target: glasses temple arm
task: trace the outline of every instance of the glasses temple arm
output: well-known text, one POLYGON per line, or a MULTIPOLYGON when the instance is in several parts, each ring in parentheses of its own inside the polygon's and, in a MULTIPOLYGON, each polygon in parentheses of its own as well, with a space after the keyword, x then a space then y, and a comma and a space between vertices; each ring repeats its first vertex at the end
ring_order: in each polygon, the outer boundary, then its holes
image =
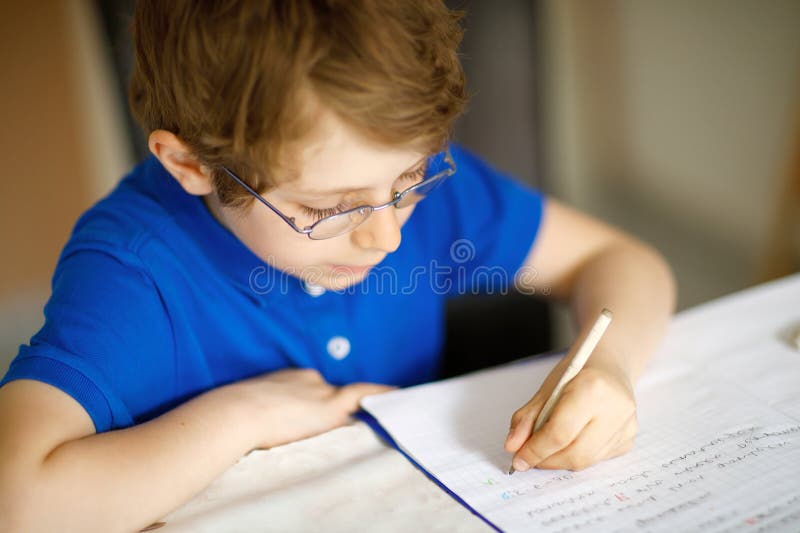
POLYGON ((281 212, 274 206, 267 201, 262 195, 257 192, 234 173, 226 167, 222 166, 222 170, 253 196, 280 217, 296 231, 305 234, 310 233, 310 228, 301 228, 296 225, 293 217, 288 217, 281 212))

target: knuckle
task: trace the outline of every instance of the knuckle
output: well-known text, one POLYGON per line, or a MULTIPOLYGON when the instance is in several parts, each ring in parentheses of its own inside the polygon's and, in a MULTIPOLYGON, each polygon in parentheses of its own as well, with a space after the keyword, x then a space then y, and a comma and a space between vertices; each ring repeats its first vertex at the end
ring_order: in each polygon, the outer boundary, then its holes
POLYGON ((557 449, 561 449, 567 446, 572 440, 571 435, 562 429, 555 428, 551 429, 547 436, 548 443, 557 449))
POLYGON ((559 469, 563 469, 562 465, 553 462, 549 458, 536 464, 536 468, 542 470, 559 469))
POLYGON ((350 409, 350 402, 347 398, 337 394, 328 404, 331 416, 338 422, 349 415, 350 409))
POLYGON ((612 452, 609 457, 609 458, 618 456, 623 455, 627 453, 632 449, 633 445, 633 441, 626 441, 619 444, 612 452))
POLYGON ((582 386, 586 392, 593 396, 602 394, 606 387, 606 383, 602 377, 596 374, 591 373, 587 375, 583 382, 582 386))
MULTIPOLYGON (((527 448, 523 447, 517 451, 513 457, 511 462, 513 467, 515 458, 520 458, 529 465, 532 466, 536 464, 536 461, 532 461, 532 456, 530 452, 527 448)), ((514 466, 515 470, 521 470, 514 466)))
POLYGON ((344 411, 349 414, 359 409, 360 396, 355 389, 339 389, 338 396, 339 404, 344 411))
POLYGON ((568 470, 576 472, 579 471, 586 469, 591 464, 587 461, 574 461, 568 468, 568 470))
POLYGON ((351 384, 339 387, 331 387, 331 395, 340 400, 350 400, 357 395, 355 390, 351 384))
POLYGON ((566 458, 566 465, 568 470, 575 471, 579 471, 584 469, 591 465, 591 459, 582 454, 573 454, 566 458))
POLYGON ((541 461, 542 457, 530 444, 526 444, 516 453, 520 456, 531 466, 535 465, 541 461))

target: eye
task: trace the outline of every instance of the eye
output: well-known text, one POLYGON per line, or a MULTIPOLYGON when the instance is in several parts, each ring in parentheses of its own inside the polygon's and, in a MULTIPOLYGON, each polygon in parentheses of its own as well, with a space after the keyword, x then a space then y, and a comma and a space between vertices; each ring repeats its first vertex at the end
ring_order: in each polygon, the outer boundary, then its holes
POLYGON ((425 173, 427 165, 423 162, 415 168, 406 172, 400 175, 400 179, 404 180, 417 181, 421 180, 425 173))
POLYGON ((340 203, 333 207, 329 208, 313 208, 305 205, 301 206, 303 213, 311 217, 316 221, 320 220, 320 219, 338 214, 344 211, 348 208, 348 204, 340 203))

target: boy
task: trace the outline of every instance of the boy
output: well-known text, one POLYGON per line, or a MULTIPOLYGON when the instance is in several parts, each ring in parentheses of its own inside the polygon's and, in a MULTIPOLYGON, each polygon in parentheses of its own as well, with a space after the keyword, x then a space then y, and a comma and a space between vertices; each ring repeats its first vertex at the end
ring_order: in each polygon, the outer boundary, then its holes
POLYGON ((547 289, 571 302, 579 326, 607 305, 616 320, 582 372, 572 381, 545 427, 531 436, 531 424, 564 367, 560 364, 530 401, 513 414, 506 449, 514 454, 514 468, 581 468, 629 450, 637 428, 632 387, 671 313, 674 297, 670 271, 657 253, 626 235, 509 180, 446 139, 467 98, 456 50, 461 34, 457 20, 438 0, 310 0, 213 2, 147 0, 138 4, 133 24, 136 58, 130 96, 132 109, 148 133, 152 156, 79 220, 56 269, 44 327, 20 351, 0 387, 0 529, 12 531, 130 531, 147 525, 192 497, 249 450, 291 442, 344 424, 363 396, 436 378, 444 297, 477 288, 492 290, 481 269, 490 268, 529 292, 547 289), (373 272, 397 276, 398 287, 375 286, 373 272))

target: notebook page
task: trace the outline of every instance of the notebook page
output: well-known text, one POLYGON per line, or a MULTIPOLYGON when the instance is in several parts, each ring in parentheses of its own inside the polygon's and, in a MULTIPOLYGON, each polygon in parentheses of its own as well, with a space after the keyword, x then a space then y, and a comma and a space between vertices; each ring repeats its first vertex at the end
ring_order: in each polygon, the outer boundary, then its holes
MULTIPOLYGON (((640 430, 633 451, 579 472, 534 470, 506 475, 511 456, 502 448, 511 414, 533 394, 558 359, 551 357, 367 398, 361 402, 409 455, 478 512, 503 531, 638 531, 754 531, 766 526, 771 531, 800 531, 800 424, 796 384, 784 393, 762 390, 746 380, 746 365, 739 376, 729 369, 723 374, 695 364, 693 372, 676 357, 670 371, 644 377, 636 391, 640 430)), ((770 361, 794 357, 797 365, 760 379, 762 384, 785 386, 793 375, 800 379, 800 356, 778 342, 748 347, 770 361)))

